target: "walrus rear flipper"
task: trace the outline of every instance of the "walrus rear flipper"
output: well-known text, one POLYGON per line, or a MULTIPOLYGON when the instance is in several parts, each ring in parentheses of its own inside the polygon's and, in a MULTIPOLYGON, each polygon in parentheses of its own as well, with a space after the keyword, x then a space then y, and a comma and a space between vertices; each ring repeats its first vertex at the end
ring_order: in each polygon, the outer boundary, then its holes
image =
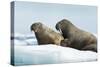
POLYGON ((88 50, 92 51, 97 52, 97 45, 94 44, 88 45, 81 49, 84 50, 88 50))

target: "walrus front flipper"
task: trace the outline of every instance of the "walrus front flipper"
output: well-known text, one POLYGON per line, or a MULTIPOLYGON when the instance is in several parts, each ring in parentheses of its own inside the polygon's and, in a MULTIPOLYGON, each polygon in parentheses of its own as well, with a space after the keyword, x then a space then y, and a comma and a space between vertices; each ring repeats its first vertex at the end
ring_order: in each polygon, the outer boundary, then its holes
POLYGON ((70 43, 69 39, 65 38, 67 39, 61 40, 60 45, 64 47, 68 47, 69 46, 71 42, 70 43))
POLYGON ((97 45, 95 44, 90 44, 92 45, 88 45, 81 49, 84 50, 88 50, 92 51, 97 52, 97 45))

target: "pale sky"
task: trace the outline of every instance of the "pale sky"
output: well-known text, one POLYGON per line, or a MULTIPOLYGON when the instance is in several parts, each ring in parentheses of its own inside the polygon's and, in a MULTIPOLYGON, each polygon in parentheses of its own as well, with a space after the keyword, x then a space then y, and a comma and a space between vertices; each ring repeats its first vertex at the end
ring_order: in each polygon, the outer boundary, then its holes
POLYGON ((49 27, 54 29, 55 31, 55 26, 57 22, 63 19, 67 19, 71 21, 73 24, 82 29, 88 31, 92 33, 97 33, 97 7, 95 6, 78 5, 74 5, 62 4, 53 4, 47 3, 49 4, 44 3, 40 3, 28 2, 17 2, 19 1, 15 2, 15 15, 14 13, 15 18, 14 19, 15 33, 19 33, 26 34, 31 33, 30 28, 31 24, 35 22, 41 22, 49 27))

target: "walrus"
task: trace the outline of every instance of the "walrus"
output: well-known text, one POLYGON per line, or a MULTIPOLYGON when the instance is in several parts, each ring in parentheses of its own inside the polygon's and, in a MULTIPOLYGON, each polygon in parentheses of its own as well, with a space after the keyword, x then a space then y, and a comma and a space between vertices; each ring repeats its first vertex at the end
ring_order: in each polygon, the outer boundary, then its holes
POLYGON ((60 21, 55 25, 57 26, 55 26, 57 30, 59 30, 64 38, 65 39, 61 41, 61 45, 64 46, 65 46, 77 49, 82 50, 88 50, 97 52, 97 39, 94 35, 90 33, 85 31, 78 28, 74 25, 71 23, 72 22, 66 19, 64 19, 60 21))
POLYGON ((46 26, 40 22, 35 22, 37 23, 33 23, 31 26, 31 31, 34 31, 39 45, 46 44, 53 44, 60 45, 60 41, 64 39, 62 35, 61 34, 56 32, 50 28, 46 26))

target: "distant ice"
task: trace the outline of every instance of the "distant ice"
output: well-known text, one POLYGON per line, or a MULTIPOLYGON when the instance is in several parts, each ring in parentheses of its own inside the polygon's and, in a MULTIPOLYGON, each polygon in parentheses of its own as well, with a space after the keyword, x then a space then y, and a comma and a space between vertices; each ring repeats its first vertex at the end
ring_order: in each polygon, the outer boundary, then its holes
POLYGON ((71 48, 58 46, 51 44, 46 44, 48 45, 34 46, 15 46, 15 65, 22 65, 37 64, 47 64, 58 63, 62 63, 77 62, 81 62, 92 61, 96 61, 97 59, 97 54, 96 52, 88 51, 82 51, 71 48))
POLYGON ((38 45, 37 40, 34 34, 24 34, 16 33, 13 35, 12 33, 11 37, 14 42, 14 45, 22 45, 20 46, 25 45, 37 45, 37 43, 38 45))

